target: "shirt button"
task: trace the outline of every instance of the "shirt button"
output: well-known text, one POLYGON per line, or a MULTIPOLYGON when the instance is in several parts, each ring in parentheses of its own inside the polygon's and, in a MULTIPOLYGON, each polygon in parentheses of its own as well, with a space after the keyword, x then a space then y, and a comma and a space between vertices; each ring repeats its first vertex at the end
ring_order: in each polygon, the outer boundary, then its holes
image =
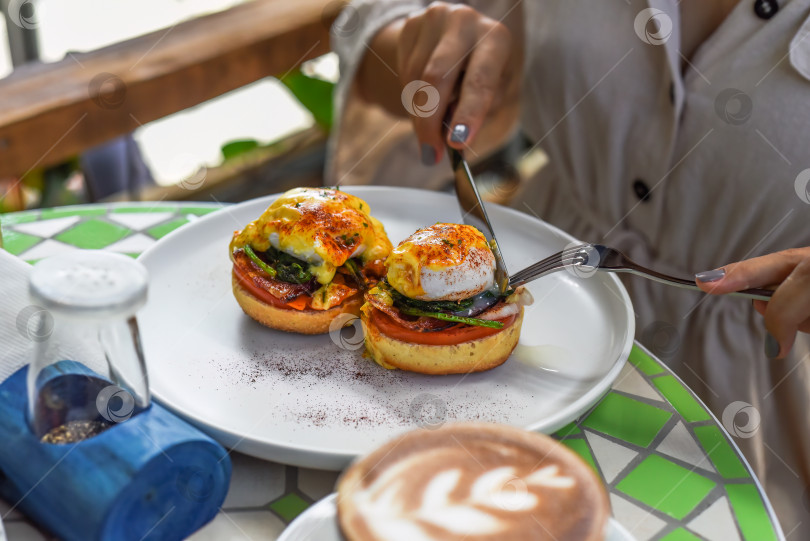
POLYGON ((755 0, 754 5, 754 12, 759 18, 767 20, 774 16, 779 9, 778 1, 774 0, 755 0))
POLYGON ((644 181, 640 179, 636 179, 633 183, 632 187, 634 192, 638 198, 642 201, 648 201, 650 197, 650 190, 644 181))

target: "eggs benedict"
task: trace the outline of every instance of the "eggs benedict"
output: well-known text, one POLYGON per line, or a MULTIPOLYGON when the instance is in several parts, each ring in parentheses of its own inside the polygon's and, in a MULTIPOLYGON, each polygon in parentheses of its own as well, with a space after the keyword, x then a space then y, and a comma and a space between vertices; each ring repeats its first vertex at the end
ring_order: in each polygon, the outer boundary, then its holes
POLYGON ((473 226, 447 223, 439 223, 417 231, 393 249, 385 263, 387 270, 386 278, 368 291, 361 312, 367 352, 380 366, 430 374, 468 373, 488 370, 501 364, 507 359, 518 342, 523 316, 523 306, 531 303, 531 295, 523 287, 501 294, 494 282, 495 258, 484 235, 473 226))
POLYGON ((263 214, 240 231, 234 232, 229 248, 232 266, 232 288, 237 301, 246 314, 263 325, 280 330, 309 334, 327 333, 335 317, 342 313, 358 314, 363 301, 362 291, 374 285, 385 273, 383 262, 391 250, 392 246, 381 223, 370 215, 368 204, 360 198, 336 189, 316 188, 296 188, 285 193, 271 204, 263 214))

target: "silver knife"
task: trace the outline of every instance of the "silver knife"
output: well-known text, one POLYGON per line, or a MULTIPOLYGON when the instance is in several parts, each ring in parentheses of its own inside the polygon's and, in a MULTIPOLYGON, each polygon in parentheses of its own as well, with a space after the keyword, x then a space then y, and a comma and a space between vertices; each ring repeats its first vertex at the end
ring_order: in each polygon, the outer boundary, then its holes
POLYGON ((486 211, 467 162, 458 150, 447 145, 448 155, 454 171, 456 193, 464 223, 475 227, 485 235, 495 257, 495 281, 502 295, 508 289, 509 275, 497 241, 494 230, 488 218, 486 211))

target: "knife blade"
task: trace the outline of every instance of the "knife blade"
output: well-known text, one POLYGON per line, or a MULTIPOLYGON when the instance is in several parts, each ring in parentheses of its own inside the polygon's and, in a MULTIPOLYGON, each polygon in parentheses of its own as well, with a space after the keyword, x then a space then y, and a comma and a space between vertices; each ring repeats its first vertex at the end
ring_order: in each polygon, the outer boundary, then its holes
POLYGON ((505 293, 508 287, 509 275, 496 238, 495 233, 477 188, 469 166, 460 151, 447 145, 448 154, 454 172, 456 193, 464 223, 476 227, 486 238, 494 255, 496 264, 495 273, 495 282, 501 294, 505 293))

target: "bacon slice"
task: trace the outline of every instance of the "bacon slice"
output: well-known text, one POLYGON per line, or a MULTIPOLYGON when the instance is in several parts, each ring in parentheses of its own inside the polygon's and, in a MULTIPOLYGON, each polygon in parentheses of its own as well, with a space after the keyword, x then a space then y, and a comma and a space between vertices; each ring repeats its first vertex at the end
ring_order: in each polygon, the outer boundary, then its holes
POLYGON ((238 251, 233 254, 234 265, 237 265, 244 274, 249 277, 256 286, 267 291, 282 302, 287 303, 293 300, 303 294, 310 294, 312 290, 309 284, 294 284, 271 278, 255 265, 243 251, 238 251))
POLYGON ((404 327, 411 330, 422 331, 428 332, 442 330, 456 325, 456 323, 444 321, 428 317, 418 317, 405 315, 397 308, 382 301, 374 295, 366 295, 365 298, 371 305, 392 318, 395 322, 404 327))
MULTIPOLYGON (((407 329, 427 332, 443 330, 458 325, 465 325, 451 322, 448 322, 425 316, 420 317, 410 316, 402 313, 399 309, 392 305, 387 304, 374 295, 366 295, 365 298, 373 307, 388 315, 397 323, 407 329)), ((519 313, 520 309, 520 304, 508 304, 502 300, 474 317, 485 320, 500 320, 519 313)))

